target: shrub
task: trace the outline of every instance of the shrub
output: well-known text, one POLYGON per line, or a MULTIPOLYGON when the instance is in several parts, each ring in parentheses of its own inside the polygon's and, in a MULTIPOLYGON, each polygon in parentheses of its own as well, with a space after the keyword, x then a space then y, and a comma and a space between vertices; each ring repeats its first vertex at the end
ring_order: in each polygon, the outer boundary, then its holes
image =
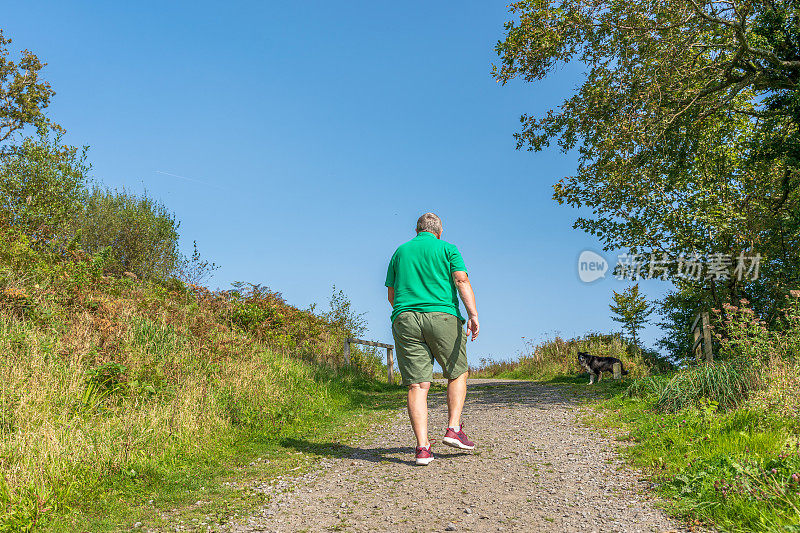
POLYGON ((367 330, 366 321, 364 317, 365 313, 357 313, 352 307, 352 303, 342 290, 337 290, 334 285, 332 288, 332 294, 329 301, 329 311, 323 315, 325 319, 337 329, 350 336, 359 337, 363 335, 367 330))
POLYGON ((170 281, 175 281, 192 285, 203 285, 219 267, 214 263, 202 257, 198 249, 196 240, 193 243, 193 251, 190 257, 181 256, 178 261, 175 270, 175 277, 170 281))
POLYGON ((29 235, 39 234, 49 238, 54 236, 71 237, 75 220, 79 217, 87 196, 86 186, 89 168, 85 161, 86 149, 81 150, 62 144, 60 134, 54 138, 43 136, 38 139, 28 138, 0 159, 0 212, 10 225, 29 235))
POLYGON ((138 196, 125 191, 95 188, 89 196, 86 207, 79 222, 80 243, 89 254, 108 249, 106 269, 109 273, 119 276, 129 271, 142 279, 167 279, 179 264, 178 233, 179 224, 172 213, 161 203, 147 196, 138 196))

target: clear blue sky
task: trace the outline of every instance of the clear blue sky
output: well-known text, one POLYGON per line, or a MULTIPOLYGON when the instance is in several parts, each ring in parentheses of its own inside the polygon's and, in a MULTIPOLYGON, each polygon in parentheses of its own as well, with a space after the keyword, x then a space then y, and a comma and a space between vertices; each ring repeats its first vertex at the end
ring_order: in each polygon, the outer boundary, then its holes
MULTIPOLYGON (((325 307, 333 284, 347 292, 357 310, 367 312, 370 339, 391 341, 384 281, 386 263, 397 245, 412 237, 417 216, 431 210, 444 219, 444 238, 460 246, 476 292, 482 330, 469 352, 472 363, 483 357, 502 359, 515 356, 526 338, 618 329, 607 312, 611 293, 627 285, 610 277, 587 286, 577 279, 576 258, 583 249, 601 249, 595 239, 570 227, 578 212, 552 201, 552 183, 575 170, 575 158, 553 150, 536 154, 514 150, 520 113, 540 113, 562 101, 580 80, 580 69, 569 67, 537 86, 518 82, 502 87, 490 77, 493 49, 507 17, 506 2, 202 2, 23 2, 4 4, 2 26, 14 49, 28 48, 49 63, 43 74, 57 92, 48 114, 68 129, 67 143, 89 146, 94 178, 106 185, 147 192, 165 202, 179 217, 185 250, 197 239, 201 253, 222 266, 210 284, 227 289, 236 280, 259 282, 281 292, 289 302, 304 308, 315 301, 325 307)), ((644 292, 654 297, 666 290, 663 282, 643 281, 644 292)), ((650 343, 661 334, 651 325, 643 338, 650 343)))

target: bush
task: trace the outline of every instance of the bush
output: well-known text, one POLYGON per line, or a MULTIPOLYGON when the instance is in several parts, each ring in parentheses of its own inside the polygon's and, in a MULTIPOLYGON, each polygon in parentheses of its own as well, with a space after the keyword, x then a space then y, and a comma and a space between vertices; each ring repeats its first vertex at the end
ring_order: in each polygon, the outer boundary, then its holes
POLYGON ((124 191, 96 188, 91 193, 79 223, 80 242, 85 251, 92 254, 108 249, 106 269, 109 273, 119 276, 129 271, 142 279, 166 279, 174 272, 180 261, 178 245, 178 223, 173 214, 161 203, 145 195, 139 196, 124 191))
POLYGON ((38 234, 50 238, 54 236, 71 237, 75 220, 79 217, 85 203, 88 166, 85 162, 86 149, 81 150, 61 144, 61 135, 51 139, 45 136, 36 139, 26 138, 20 146, 12 148, 9 154, 0 157, 0 213, 10 225, 29 235, 38 234))

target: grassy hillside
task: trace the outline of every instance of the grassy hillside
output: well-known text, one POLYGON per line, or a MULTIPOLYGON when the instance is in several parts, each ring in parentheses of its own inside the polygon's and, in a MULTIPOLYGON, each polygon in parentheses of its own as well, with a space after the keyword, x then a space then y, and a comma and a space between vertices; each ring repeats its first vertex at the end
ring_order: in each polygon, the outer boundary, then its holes
POLYGON ((36 243, 6 227, 0 229, 0 531, 90 531, 129 529, 138 520, 150 526, 165 521, 165 513, 191 502, 208 500, 210 512, 223 521, 234 511, 237 495, 225 494, 220 480, 241 474, 253 458, 273 458, 261 474, 277 475, 283 467, 299 462, 279 445, 287 437, 312 441, 321 434, 329 438, 371 419, 363 416, 397 406, 401 392, 378 381, 383 372, 379 358, 355 350, 352 368, 341 369, 341 341, 346 331, 333 319, 287 305, 277 294, 257 285, 221 293, 177 281, 143 282, 131 276, 106 276, 102 254, 92 256, 36 243))
POLYGON ((538 343, 531 341, 527 342, 524 351, 517 359, 502 361, 492 361, 482 360, 479 366, 471 369, 471 377, 492 377, 510 379, 556 380, 587 373, 577 362, 577 351, 584 351, 597 356, 612 356, 620 359, 631 377, 642 377, 650 374, 652 369, 662 367, 664 363, 656 359, 653 355, 634 348, 618 334, 606 334, 592 333, 579 338, 565 340, 557 336, 553 339, 538 343))

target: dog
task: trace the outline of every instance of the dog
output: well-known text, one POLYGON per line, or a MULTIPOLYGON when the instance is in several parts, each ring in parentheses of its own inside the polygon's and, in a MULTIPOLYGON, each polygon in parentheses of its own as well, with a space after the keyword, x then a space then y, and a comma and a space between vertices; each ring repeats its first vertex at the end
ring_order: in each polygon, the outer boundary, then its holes
POLYGON ((613 364, 620 363, 622 376, 629 374, 624 368, 620 359, 613 357, 608 357, 594 356, 586 352, 578 351, 578 363, 587 370, 590 376, 589 385, 593 384, 596 376, 598 384, 600 382, 604 371, 613 372, 613 364))

